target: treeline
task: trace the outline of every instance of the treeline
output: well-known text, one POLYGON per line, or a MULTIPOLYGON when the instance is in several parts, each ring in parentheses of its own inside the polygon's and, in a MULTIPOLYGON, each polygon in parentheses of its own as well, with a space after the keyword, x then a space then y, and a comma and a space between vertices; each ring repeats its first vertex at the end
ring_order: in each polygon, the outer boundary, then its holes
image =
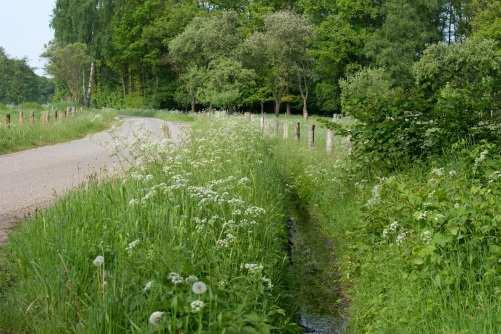
POLYGON ((500 42, 499 18, 501 9, 499 2, 486 0, 336 0, 329 1, 307 0, 231 0, 207 1, 181 0, 57 0, 51 25, 55 30, 55 39, 47 53, 50 61, 49 70, 58 80, 59 96, 69 95, 76 101, 97 106, 143 106, 197 109, 203 107, 259 109, 259 105, 274 103, 276 111, 294 108, 326 114, 341 113, 341 81, 366 68, 382 68, 387 74, 390 85, 407 88, 415 83, 413 64, 422 57, 426 48, 438 42, 450 44, 464 42, 471 34, 500 42))
POLYGON ((8 57, 4 49, 0 46, 0 104, 19 104, 29 102, 46 103, 51 97, 54 91, 53 85, 48 77, 38 76, 28 64, 26 59, 15 59, 8 57))

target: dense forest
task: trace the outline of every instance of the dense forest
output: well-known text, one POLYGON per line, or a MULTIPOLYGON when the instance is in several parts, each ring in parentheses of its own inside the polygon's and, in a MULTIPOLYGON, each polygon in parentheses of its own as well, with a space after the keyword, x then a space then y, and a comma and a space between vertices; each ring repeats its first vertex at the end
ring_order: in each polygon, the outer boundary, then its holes
POLYGON ((54 88, 50 80, 46 77, 38 76, 28 64, 26 59, 13 59, 8 56, 3 48, 0 47, 0 104, 18 104, 26 102, 34 102, 45 103, 50 99, 54 91, 54 88))
MULTIPOLYGON (((51 25, 55 30, 55 39, 47 51, 50 62, 49 70, 58 80, 58 96, 71 96, 73 100, 97 106, 134 107, 192 108, 259 109, 260 104, 270 109, 273 101, 276 110, 302 110, 323 114, 342 113, 342 81, 353 76, 380 75, 387 77, 389 86, 407 91, 416 83, 415 62, 423 58, 441 57, 447 49, 444 45, 432 46, 440 42, 451 44, 467 42, 469 38, 491 40, 484 48, 499 50, 501 5, 499 1, 481 0, 336 0, 229 0, 207 1, 183 0, 57 0, 51 25), (384 72, 359 74, 366 68, 379 69, 384 72), (64 66, 65 61, 71 63, 72 67, 64 66)), ((470 52, 478 50, 477 46, 470 46, 470 52)), ((420 70, 429 65, 423 63, 420 70)))

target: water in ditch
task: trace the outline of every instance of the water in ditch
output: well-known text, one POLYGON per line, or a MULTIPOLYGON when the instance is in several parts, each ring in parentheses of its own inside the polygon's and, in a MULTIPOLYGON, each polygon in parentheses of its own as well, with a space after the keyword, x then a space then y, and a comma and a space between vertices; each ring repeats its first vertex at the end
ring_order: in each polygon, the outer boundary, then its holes
POLYGON ((344 334, 346 327, 346 319, 343 315, 347 302, 342 292, 339 282, 339 274, 336 266, 333 242, 323 232, 320 225, 311 217, 306 208, 301 206, 299 201, 295 201, 297 205, 291 211, 291 217, 288 222, 290 254, 290 269, 294 299, 298 309, 297 321, 304 330, 304 333, 327 334, 344 334))

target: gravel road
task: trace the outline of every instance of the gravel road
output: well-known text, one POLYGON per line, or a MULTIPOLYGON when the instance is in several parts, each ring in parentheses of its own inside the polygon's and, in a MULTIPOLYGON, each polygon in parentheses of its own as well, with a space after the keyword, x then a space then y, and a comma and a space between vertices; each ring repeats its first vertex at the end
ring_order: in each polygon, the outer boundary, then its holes
POLYGON ((132 142, 139 132, 147 133, 151 139, 160 141, 166 138, 166 133, 175 142, 181 141, 184 125, 177 123, 167 122, 152 118, 124 118, 120 124, 113 129, 88 136, 82 139, 56 145, 43 147, 6 155, 0 155, 0 244, 4 243, 10 229, 27 215, 39 208, 45 207, 68 190, 80 185, 93 176, 104 175, 120 171, 124 164, 113 153, 117 150, 112 143, 117 142, 123 143, 122 153, 124 152, 126 144, 132 142))

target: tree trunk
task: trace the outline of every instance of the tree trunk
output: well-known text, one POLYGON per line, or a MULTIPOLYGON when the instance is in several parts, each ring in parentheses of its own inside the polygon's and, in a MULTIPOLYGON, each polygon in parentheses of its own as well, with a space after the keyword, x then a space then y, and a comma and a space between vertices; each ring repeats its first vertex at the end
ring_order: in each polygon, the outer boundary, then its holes
POLYGON ((290 102, 287 102, 287 116, 290 116, 292 114, 291 111, 291 106, 290 102))
POLYGON ((307 100, 305 97, 303 100, 303 116, 305 120, 307 120, 309 116, 308 109, 307 100))
POLYGON ((261 109, 261 115, 264 115, 264 102, 261 101, 260 103, 261 109))
POLYGON ((278 118, 280 111, 281 103, 279 101, 275 101, 275 116, 277 116, 278 118))
POLYGON ((196 112, 196 102, 194 98, 193 97, 191 104, 191 112, 194 113, 196 112))
POLYGON ((85 95, 85 101, 84 103, 86 107, 90 107, 92 95, 92 89, 94 80, 95 70, 95 62, 93 61, 92 60, 91 64, 88 82, 87 89, 85 95))

